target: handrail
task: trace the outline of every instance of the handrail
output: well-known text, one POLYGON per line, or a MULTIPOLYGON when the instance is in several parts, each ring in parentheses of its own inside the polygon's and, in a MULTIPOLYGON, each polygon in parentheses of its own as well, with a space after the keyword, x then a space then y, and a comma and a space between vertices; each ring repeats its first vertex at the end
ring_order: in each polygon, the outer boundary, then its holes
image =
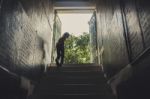
POLYGON ((134 65, 137 61, 138 63, 138 59, 139 61, 143 56, 149 52, 150 52, 150 47, 148 48, 141 53, 137 58, 126 66, 121 70, 120 71, 119 73, 118 73, 114 76, 108 80, 108 84, 110 84, 114 94, 117 95, 117 91, 116 90, 118 85, 123 81, 125 81, 132 76, 132 71, 133 73, 132 67, 134 67, 134 65))
POLYGON ((134 64, 139 60, 146 54, 149 52, 150 52, 150 47, 149 47, 146 49, 139 55, 129 64, 133 65, 134 64))
POLYGON ((1 64, 0 66, 0 70, 1 70, 13 77, 15 79, 21 80, 20 79, 20 77, 16 74, 12 72, 11 72, 3 66, 1 64))

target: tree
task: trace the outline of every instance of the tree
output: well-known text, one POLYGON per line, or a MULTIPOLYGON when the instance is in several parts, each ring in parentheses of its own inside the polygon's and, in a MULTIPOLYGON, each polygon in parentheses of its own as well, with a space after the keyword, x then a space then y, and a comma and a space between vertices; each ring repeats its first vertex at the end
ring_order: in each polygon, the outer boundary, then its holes
POLYGON ((90 61, 90 56, 89 41, 89 34, 87 33, 82 33, 84 34, 77 37, 73 35, 70 36, 68 40, 66 40, 65 45, 65 63, 89 63, 90 61))

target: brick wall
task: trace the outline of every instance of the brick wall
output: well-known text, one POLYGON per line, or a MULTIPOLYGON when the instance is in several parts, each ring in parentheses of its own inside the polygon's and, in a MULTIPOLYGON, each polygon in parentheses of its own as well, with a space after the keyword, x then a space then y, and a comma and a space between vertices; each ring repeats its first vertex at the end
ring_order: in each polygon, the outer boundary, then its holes
POLYGON ((22 75, 28 76, 33 75, 40 71, 41 67, 42 66, 46 63, 50 63, 50 57, 52 33, 53 15, 53 10, 52 1, 50 0, 44 0, 44 2, 41 0, 2 0, 2 6, 0 10, 0 63, 3 67, 4 66, 10 70, 19 74, 22 75))

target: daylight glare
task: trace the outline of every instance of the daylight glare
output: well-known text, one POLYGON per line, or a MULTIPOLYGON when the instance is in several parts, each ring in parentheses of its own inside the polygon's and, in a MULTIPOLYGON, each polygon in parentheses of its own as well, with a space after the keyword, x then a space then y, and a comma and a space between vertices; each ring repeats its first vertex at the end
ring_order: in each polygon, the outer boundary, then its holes
POLYGON ((63 34, 65 32, 69 32, 69 33, 74 35, 77 36, 81 35, 83 32, 88 32, 89 34, 89 27, 88 23, 92 15, 92 13, 87 13, 81 14, 77 13, 71 14, 73 13, 67 14, 69 13, 65 14, 63 13, 62 15, 61 13, 59 14, 58 15, 61 21, 62 25, 62 29, 61 33, 63 34))

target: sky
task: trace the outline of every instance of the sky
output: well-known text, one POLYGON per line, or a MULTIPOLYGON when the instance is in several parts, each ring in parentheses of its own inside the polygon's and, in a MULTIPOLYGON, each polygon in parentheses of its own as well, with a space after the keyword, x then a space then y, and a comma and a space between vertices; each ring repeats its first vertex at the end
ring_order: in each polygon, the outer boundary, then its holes
POLYGON ((83 32, 88 32, 89 34, 89 27, 88 23, 92 15, 92 12, 91 14, 87 13, 81 14, 77 13, 71 14, 73 13, 68 14, 70 13, 64 14, 65 13, 61 14, 58 14, 59 17, 61 21, 62 25, 62 34, 65 32, 69 32, 69 33, 74 35, 77 36, 81 35, 83 32))

